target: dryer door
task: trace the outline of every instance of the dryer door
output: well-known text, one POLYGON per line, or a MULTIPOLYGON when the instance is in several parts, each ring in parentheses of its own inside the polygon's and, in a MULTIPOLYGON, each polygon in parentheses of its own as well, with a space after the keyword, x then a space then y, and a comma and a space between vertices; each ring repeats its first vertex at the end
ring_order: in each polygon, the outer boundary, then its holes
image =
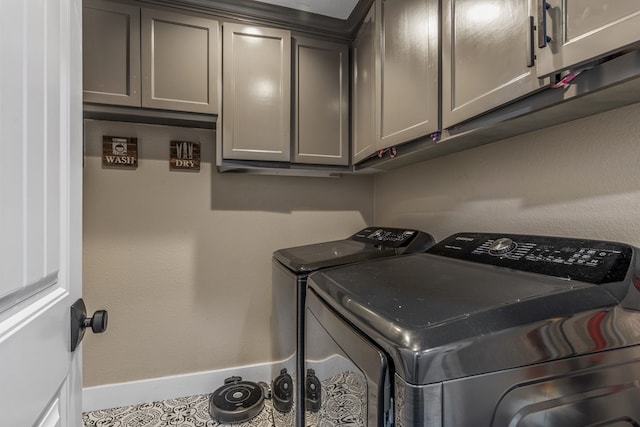
POLYGON ((368 427, 390 425, 392 421, 390 391, 389 370, 386 355, 341 318, 318 297, 313 290, 308 289, 305 313, 305 426, 348 424, 354 426, 368 427))

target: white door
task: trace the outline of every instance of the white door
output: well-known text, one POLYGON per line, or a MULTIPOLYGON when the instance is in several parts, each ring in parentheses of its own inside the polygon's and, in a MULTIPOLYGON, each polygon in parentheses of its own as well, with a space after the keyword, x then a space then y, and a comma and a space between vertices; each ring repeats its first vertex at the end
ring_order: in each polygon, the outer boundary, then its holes
POLYGON ((81 426, 81 351, 70 352, 70 306, 81 295, 81 235, 82 135, 81 0, 0 0, 0 425, 16 427, 43 426, 81 426))

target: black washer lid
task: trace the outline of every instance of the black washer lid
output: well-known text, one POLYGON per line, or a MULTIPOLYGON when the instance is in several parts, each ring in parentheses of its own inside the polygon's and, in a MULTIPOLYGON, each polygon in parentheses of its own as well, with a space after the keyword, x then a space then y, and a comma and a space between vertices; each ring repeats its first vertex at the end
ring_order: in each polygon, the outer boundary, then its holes
POLYGON ((215 419, 224 423, 235 423, 247 421, 255 417, 262 411, 264 404, 264 393, 263 389, 259 384, 248 381, 242 381, 242 378, 235 376, 226 379, 224 385, 216 390, 211 396, 209 400, 209 413, 215 419))
POLYGON ((274 258, 290 270, 298 274, 309 273, 323 268, 332 267, 401 254, 423 252, 434 244, 434 238, 429 234, 421 231, 409 229, 388 227, 368 227, 363 229, 346 239, 281 249, 274 252, 274 258))
POLYGON ((338 266, 378 258, 395 255, 397 251, 393 248, 387 247, 377 247, 373 245, 349 239, 346 239, 276 250, 273 257, 290 270, 296 273, 309 273, 324 268, 338 266))
POLYGON ((606 309, 619 302, 602 287, 582 282, 562 279, 426 254, 413 254, 315 272, 308 279, 310 289, 390 354, 398 373, 411 384, 423 384, 519 366, 550 357, 541 350, 537 354, 535 344, 528 334, 538 325, 556 322, 580 313, 587 313, 581 321, 588 322, 588 311, 606 309))

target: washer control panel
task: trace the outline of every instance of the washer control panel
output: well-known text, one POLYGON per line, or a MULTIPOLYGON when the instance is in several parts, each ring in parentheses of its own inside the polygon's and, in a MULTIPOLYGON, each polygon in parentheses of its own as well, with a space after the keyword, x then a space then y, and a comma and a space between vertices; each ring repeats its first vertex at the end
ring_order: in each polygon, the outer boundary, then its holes
POLYGON ((428 251, 433 254, 514 269, 598 284, 623 281, 629 268, 633 251, 632 246, 612 242, 554 237, 521 235, 502 235, 486 233, 461 233, 452 236, 437 244, 428 251))
POLYGON ((374 245, 380 245, 393 248, 397 248, 407 246, 420 232, 416 230, 384 227, 369 227, 360 231, 350 238, 354 240, 374 245))

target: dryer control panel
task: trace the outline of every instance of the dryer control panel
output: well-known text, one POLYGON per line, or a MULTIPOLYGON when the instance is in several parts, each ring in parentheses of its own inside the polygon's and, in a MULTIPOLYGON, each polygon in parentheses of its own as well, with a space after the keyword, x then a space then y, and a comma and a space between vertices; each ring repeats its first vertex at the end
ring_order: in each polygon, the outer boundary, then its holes
POLYGON ((629 268, 634 248, 628 245, 611 242, 557 237, 482 233, 460 233, 449 237, 431 248, 428 253, 535 273, 598 284, 623 281, 629 268))
POLYGON ((368 244, 382 246, 390 248, 406 248, 406 252, 423 252, 434 244, 434 240, 432 236, 426 233, 416 230, 385 227, 368 227, 351 236, 351 239, 368 244))

